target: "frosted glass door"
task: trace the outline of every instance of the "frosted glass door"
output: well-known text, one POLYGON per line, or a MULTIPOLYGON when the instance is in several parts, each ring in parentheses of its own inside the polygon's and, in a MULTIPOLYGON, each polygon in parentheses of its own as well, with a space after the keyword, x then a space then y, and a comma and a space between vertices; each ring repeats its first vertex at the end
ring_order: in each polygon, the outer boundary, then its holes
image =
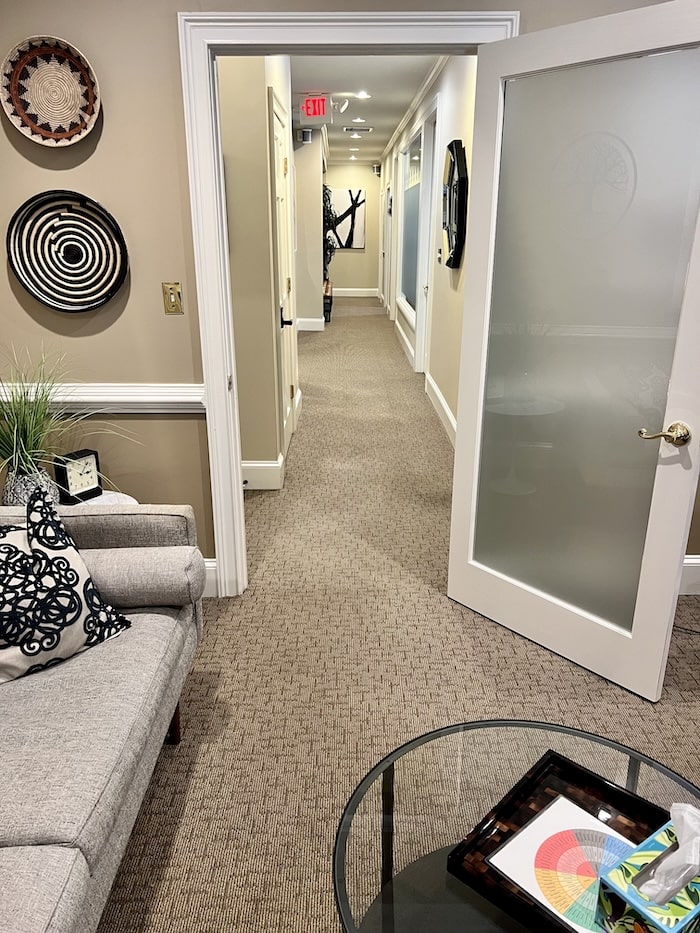
POLYGON ((474 557, 484 565, 631 630, 659 446, 639 440, 638 428, 662 431, 679 317, 699 201, 700 135, 700 50, 692 49, 511 79, 506 85, 502 147, 474 557))
POLYGON ((672 1, 480 47, 465 255, 465 293, 447 595, 535 642, 651 700, 661 695, 700 463, 700 223, 700 4, 672 1), (640 429, 656 435, 679 421, 691 431, 684 446, 639 437, 640 429))

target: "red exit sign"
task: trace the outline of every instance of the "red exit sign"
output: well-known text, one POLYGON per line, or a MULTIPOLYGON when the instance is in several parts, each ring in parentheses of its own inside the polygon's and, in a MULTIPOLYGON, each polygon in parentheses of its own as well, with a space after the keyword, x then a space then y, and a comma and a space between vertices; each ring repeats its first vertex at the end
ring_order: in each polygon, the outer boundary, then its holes
POLYGON ((332 123, 332 116, 329 96, 322 94, 309 94, 301 99, 299 106, 299 118, 302 126, 319 126, 332 123))
POLYGON ((327 110, 327 98, 324 96, 311 96, 305 98, 302 102, 301 109, 307 118, 322 118, 326 116, 327 110))

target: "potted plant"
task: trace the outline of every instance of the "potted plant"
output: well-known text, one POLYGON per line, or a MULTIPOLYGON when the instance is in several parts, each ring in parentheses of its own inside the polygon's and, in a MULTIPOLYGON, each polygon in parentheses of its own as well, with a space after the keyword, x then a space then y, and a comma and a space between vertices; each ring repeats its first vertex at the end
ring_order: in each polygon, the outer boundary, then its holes
POLYGON ((53 464, 54 457, 65 449, 64 439, 88 416, 90 412, 71 412, 59 401, 59 387, 63 371, 63 356, 52 360, 42 352, 38 365, 32 363, 28 353, 24 359, 12 352, 9 356, 9 373, 7 379, 0 377, 0 470, 7 470, 2 495, 2 505, 24 505, 34 489, 41 485, 57 504, 60 490, 46 469, 53 464))

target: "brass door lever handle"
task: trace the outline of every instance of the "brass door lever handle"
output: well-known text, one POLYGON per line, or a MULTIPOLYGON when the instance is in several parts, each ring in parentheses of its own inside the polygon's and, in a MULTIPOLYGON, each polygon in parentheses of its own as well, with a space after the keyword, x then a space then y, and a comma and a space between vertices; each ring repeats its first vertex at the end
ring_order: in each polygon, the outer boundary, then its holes
POLYGON ((675 422, 668 426, 668 430, 653 434, 647 434, 647 428, 642 428, 638 430, 638 436, 643 439, 649 440, 662 438, 670 444, 677 447, 681 447, 688 443, 691 438, 691 432, 687 425, 681 422, 675 422))

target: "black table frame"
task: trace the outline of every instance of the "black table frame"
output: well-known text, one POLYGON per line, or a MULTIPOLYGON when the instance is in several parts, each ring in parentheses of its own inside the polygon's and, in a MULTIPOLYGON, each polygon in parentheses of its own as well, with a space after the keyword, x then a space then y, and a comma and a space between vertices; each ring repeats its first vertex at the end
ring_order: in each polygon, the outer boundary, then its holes
MULTIPOLYGON (((403 744, 383 758, 359 783, 345 807, 337 829, 333 854, 333 879, 336 904, 345 933, 360 933, 351 918, 351 910, 347 894, 345 863, 347 842, 354 816, 369 787, 381 776, 382 782, 381 865, 381 891, 390 889, 394 873, 394 762, 421 745, 448 735, 486 728, 526 728, 559 733, 585 739, 627 755, 628 761, 625 788, 636 793, 641 764, 645 764, 677 783, 692 794, 699 795, 700 790, 684 778, 654 759, 613 740, 579 729, 545 722, 522 720, 482 720, 452 725, 428 732, 403 744)), ((393 930, 393 901, 390 895, 383 906, 384 929, 389 933, 393 930)))

